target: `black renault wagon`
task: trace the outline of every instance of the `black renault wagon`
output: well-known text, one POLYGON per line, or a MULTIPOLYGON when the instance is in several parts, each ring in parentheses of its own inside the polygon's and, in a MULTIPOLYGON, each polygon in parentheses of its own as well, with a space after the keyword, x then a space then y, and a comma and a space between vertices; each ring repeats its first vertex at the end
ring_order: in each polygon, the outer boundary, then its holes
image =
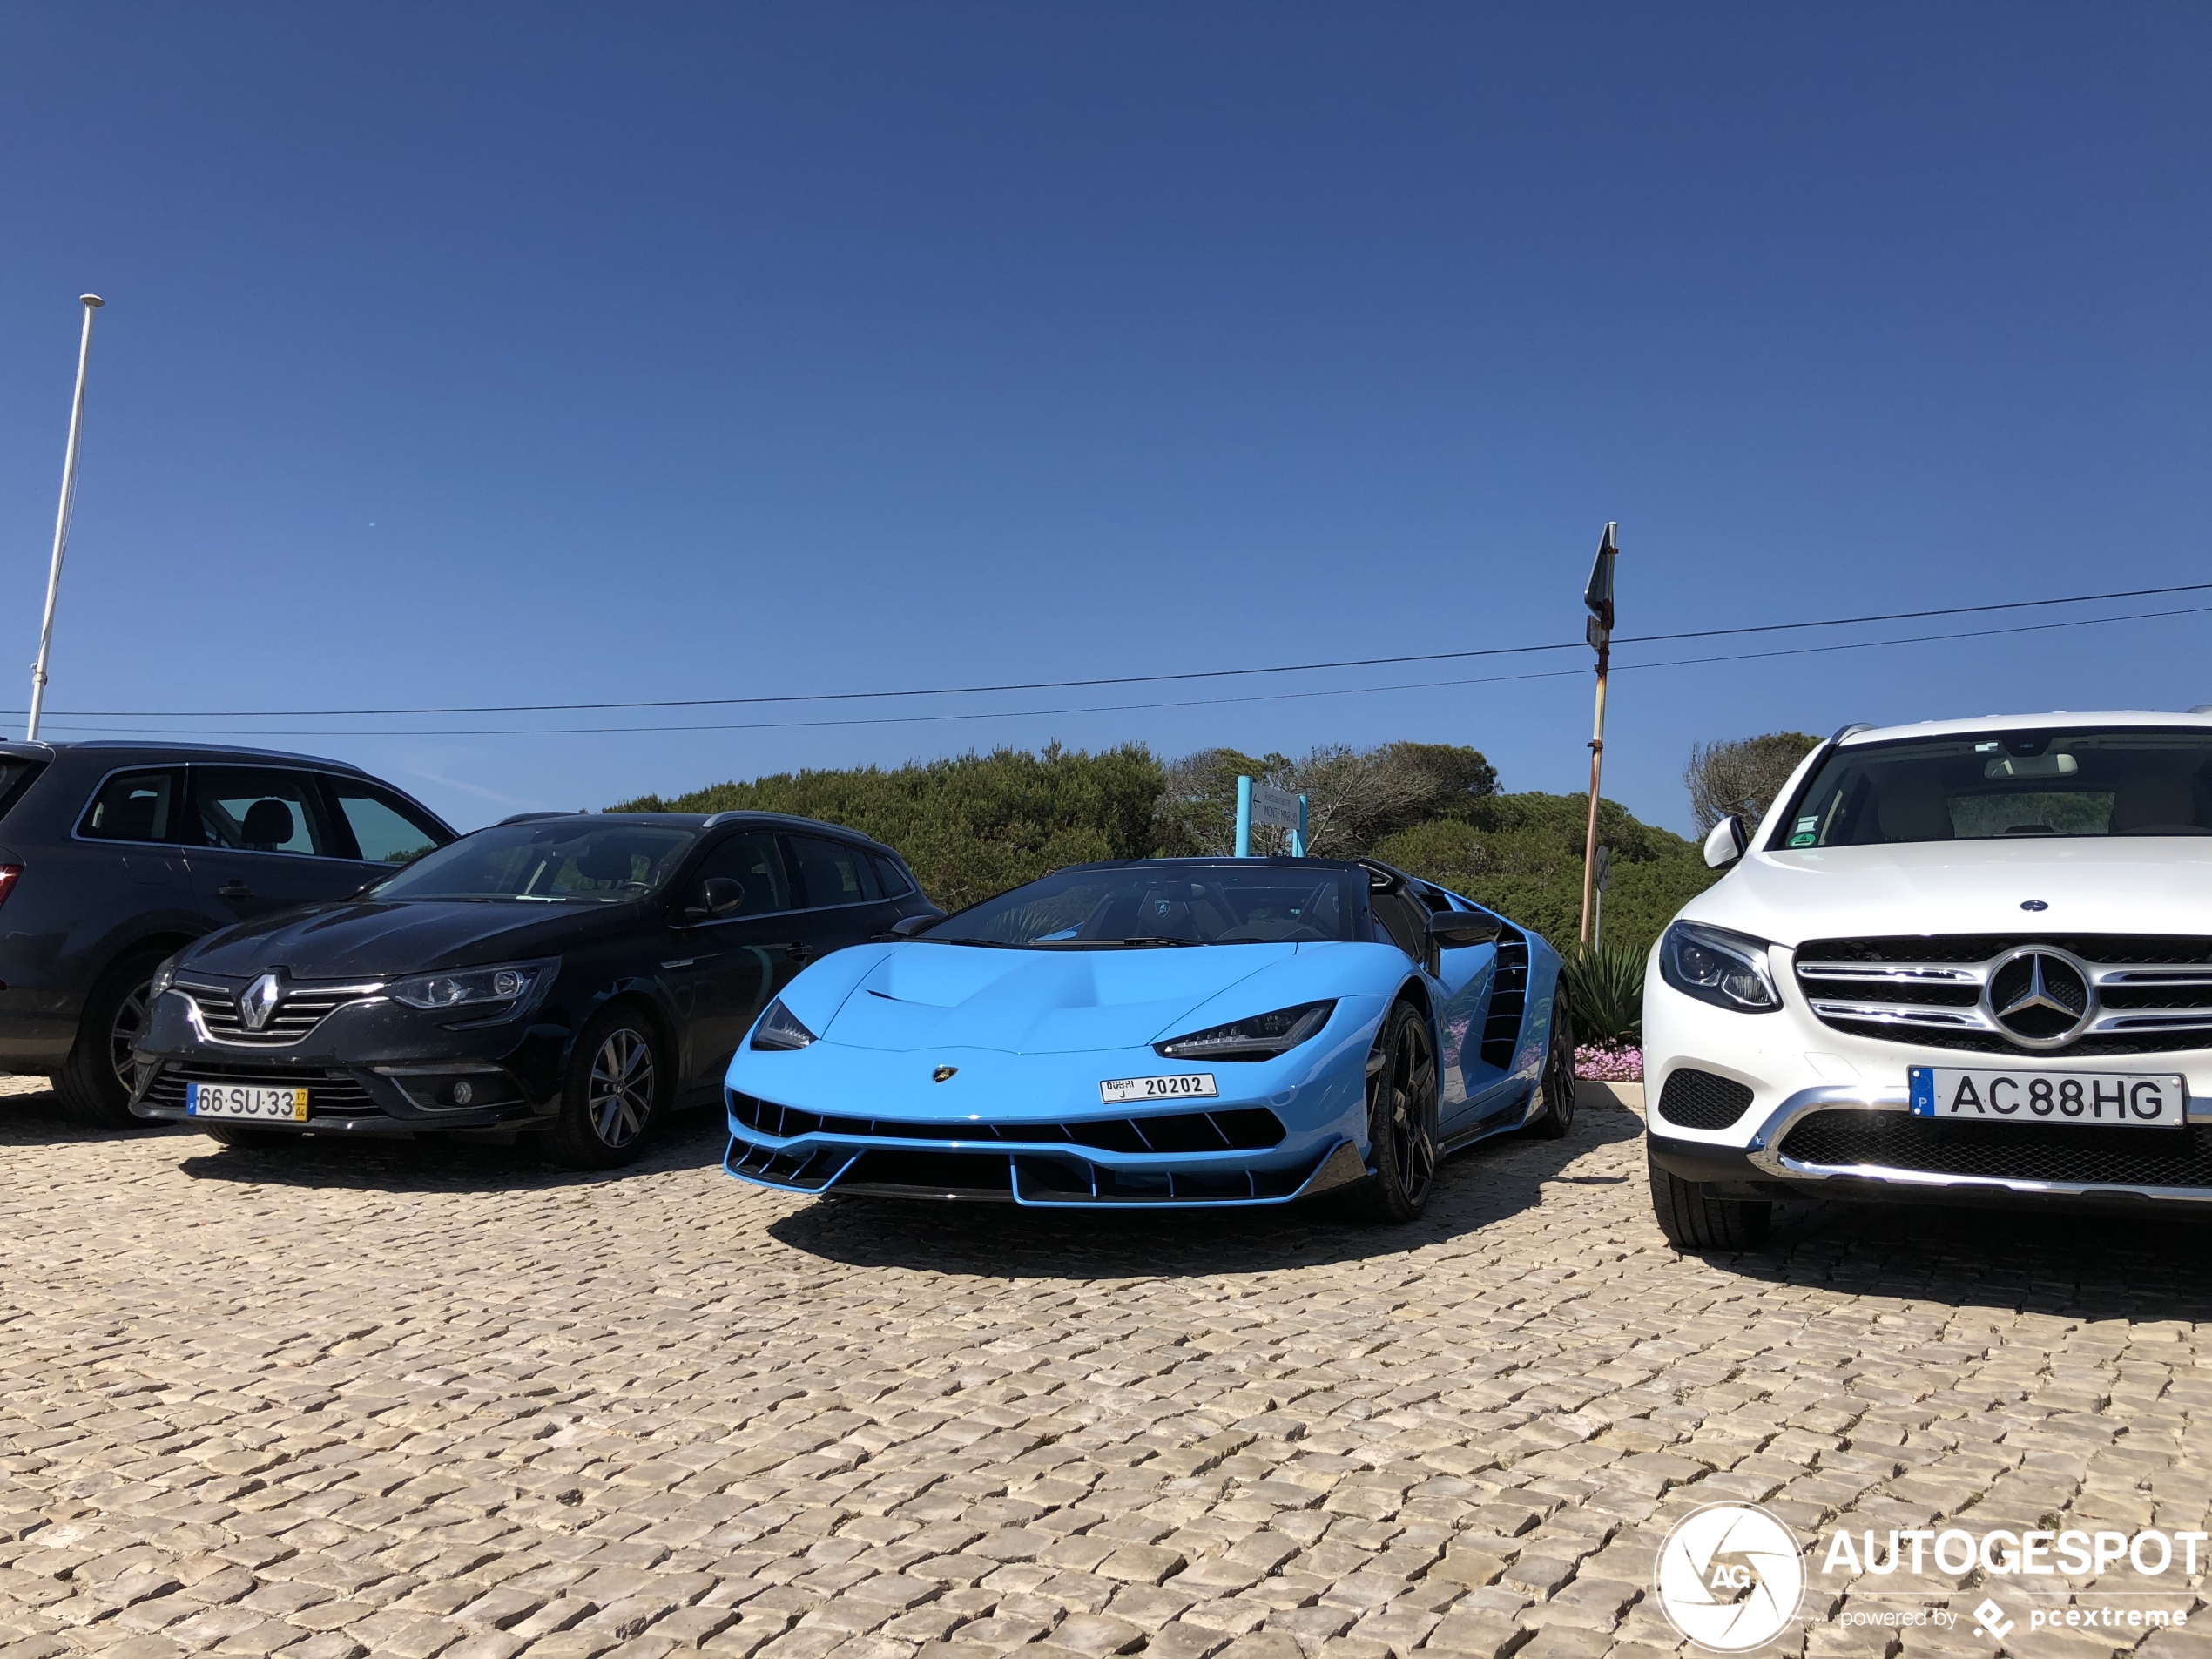
POLYGON ((556 1157, 578 1167, 605 1167, 633 1157, 656 1120, 675 1108, 718 1100, 730 1057, 763 1007, 804 964, 827 952, 937 914, 894 851, 841 827, 768 813, 529 814, 468 835, 387 877, 350 900, 269 916, 187 946, 158 972, 150 1022, 138 1043, 134 1109, 143 1116, 192 1121, 219 1142, 272 1143, 298 1135, 536 1134, 556 1157))
POLYGON ((342 761, 253 749, 105 741, 60 744, 0 741, 0 1072, 50 1075, 69 1113, 87 1124, 130 1125, 131 1046, 145 1026, 149 981, 160 960, 198 936, 286 907, 348 895, 413 857, 451 842, 455 833, 419 801, 342 761))

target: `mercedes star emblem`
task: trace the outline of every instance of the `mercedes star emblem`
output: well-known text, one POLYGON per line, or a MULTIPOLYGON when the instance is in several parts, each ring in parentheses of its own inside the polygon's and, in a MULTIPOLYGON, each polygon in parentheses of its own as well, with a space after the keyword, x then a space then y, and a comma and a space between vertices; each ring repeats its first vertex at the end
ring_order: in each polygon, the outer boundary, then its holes
POLYGON ((1983 996, 1984 1013, 2016 1044, 2033 1049, 2057 1049, 2072 1042, 2087 1028, 2097 1013, 2091 969, 2071 954, 2048 946, 2029 946, 2009 952, 1993 963, 1983 996))

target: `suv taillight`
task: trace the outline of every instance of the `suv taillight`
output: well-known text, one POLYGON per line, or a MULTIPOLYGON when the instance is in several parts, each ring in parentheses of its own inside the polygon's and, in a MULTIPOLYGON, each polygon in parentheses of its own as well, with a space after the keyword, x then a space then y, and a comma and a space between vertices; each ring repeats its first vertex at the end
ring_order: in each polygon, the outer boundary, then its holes
POLYGON ((3 904, 21 874, 23 867, 19 865, 0 865, 0 904, 3 904))

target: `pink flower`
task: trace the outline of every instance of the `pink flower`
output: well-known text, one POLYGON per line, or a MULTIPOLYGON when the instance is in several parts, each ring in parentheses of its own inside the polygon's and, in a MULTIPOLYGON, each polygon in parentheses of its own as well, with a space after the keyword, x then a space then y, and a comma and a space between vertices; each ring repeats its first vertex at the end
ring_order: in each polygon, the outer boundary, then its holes
POLYGON ((1595 1043, 1578 1047, 1575 1055, 1575 1074, 1580 1079, 1611 1082, 1640 1082, 1644 1079, 1642 1049, 1636 1046, 1595 1043))

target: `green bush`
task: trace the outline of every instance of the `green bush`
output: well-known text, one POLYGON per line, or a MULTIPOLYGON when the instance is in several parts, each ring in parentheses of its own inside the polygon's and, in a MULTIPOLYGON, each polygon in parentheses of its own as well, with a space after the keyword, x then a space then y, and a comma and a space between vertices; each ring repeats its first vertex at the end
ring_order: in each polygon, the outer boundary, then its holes
MULTIPOLYGON (((652 794, 618 805, 615 811, 770 810, 850 826, 900 850, 934 902, 954 910, 1070 863, 1118 858, 1227 852, 1239 771, 1306 790, 1314 807, 1317 856, 1368 854, 1462 892, 1565 948, 1577 938, 1586 799, 1534 792, 1497 795, 1494 772, 1478 751, 1460 746, 1394 744, 1367 750, 1318 748, 1301 761, 1216 748, 1164 765, 1141 745, 1091 753, 1050 746, 1038 753, 1006 749, 889 769, 809 770, 713 786, 668 799, 652 794)), ((1612 875, 1602 913, 1604 942, 1642 953, 1678 907, 1714 880, 1689 841, 1602 800, 1600 838, 1613 849, 1612 875)))
POLYGON ((1644 952, 1622 946, 1605 945, 1588 949, 1575 948, 1563 954, 1563 974, 1577 1043, 1640 1044, 1642 998, 1645 969, 1644 952))
POLYGON ((1140 745, 1092 754, 1051 745, 1040 754, 1005 749, 886 770, 876 767, 778 774, 745 782, 726 782, 672 798, 649 795, 619 804, 611 810, 707 812, 742 809, 773 811, 849 826, 895 848, 907 860, 927 897, 947 909, 957 909, 1068 864, 1146 855, 1152 851, 1152 818, 1163 783, 1160 764, 1140 745))

